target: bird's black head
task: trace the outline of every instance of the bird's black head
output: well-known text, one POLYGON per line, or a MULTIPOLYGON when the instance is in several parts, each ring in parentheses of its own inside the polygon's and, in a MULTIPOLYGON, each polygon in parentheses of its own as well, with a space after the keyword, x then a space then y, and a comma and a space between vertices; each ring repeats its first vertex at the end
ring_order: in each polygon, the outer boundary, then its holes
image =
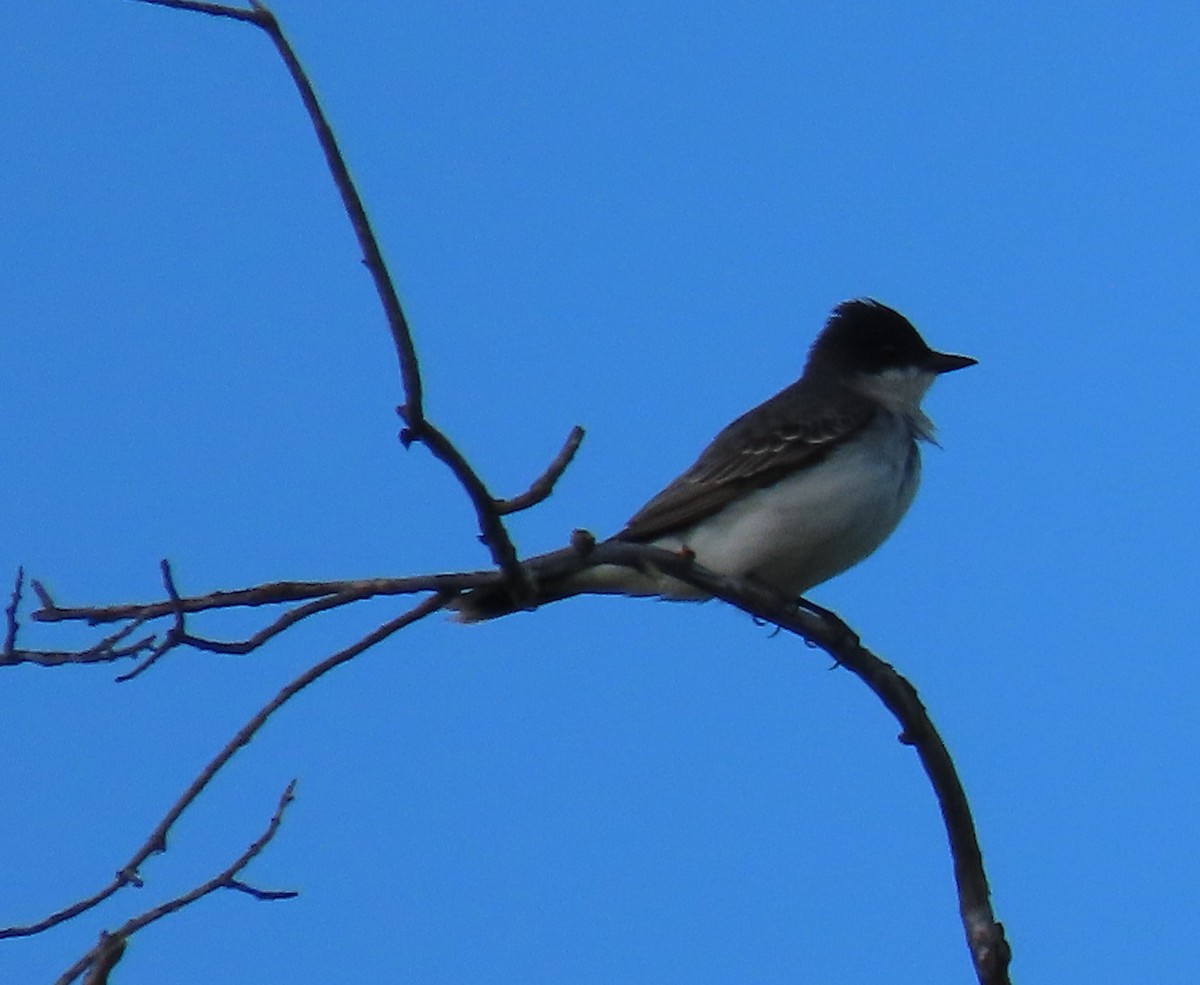
POLYGON ((911 323, 897 311, 872 299, 856 299, 843 302, 837 306, 810 351, 806 371, 825 371, 843 374, 880 374, 888 370, 913 370, 938 374, 976 364, 973 358, 936 352, 928 346, 911 323))

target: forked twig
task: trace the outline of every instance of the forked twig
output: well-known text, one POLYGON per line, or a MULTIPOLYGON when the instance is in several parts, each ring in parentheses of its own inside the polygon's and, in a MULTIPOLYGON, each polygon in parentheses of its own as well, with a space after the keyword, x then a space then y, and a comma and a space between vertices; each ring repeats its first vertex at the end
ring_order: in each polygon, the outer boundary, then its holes
POLYGON ((132 934, 220 889, 229 889, 245 893, 259 900, 272 901, 296 898, 298 892, 262 890, 248 885, 237 878, 244 868, 266 848, 278 831, 286 809, 294 799, 296 782, 294 778, 282 793, 275 811, 265 831, 227 868, 202 884, 129 920, 115 931, 102 933, 96 946, 83 956, 57 980, 56 985, 68 985, 82 974, 87 973, 85 984, 106 982, 109 973, 123 955, 126 942, 132 934))
POLYGON ((406 424, 400 438, 406 446, 418 440, 453 472, 474 507, 483 543, 488 547, 494 561, 505 574, 516 597, 527 597, 531 590, 497 505, 498 501, 452 441, 425 414, 422 381, 412 333, 367 214, 334 135, 312 85, 273 13, 264 4, 251 0, 252 10, 192 0, 139 0, 145 3, 231 18, 256 25, 269 35, 297 88, 359 244, 364 264, 371 276, 391 332, 399 362, 406 402, 397 409, 406 424))
POLYGON ((130 671, 120 675, 115 679, 119 682, 125 682, 134 679, 153 665, 170 650, 179 645, 186 638, 185 616, 168 559, 162 559, 159 564, 165 589, 169 597, 174 616, 174 622, 162 641, 153 646, 149 655, 130 671))
POLYGON ((45 622, 80 622, 92 625, 125 622, 123 626, 90 647, 75 651, 33 651, 17 649, 7 657, 0 657, 0 665, 28 662, 49 666, 106 662, 150 652, 149 657, 132 672, 116 678, 121 682, 136 676, 174 647, 183 646, 202 651, 238 655, 250 653, 295 624, 317 614, 374 597, 436 592, 449 597, 471 588, 495 585, 500 578, 494 570, 463 573, 322 582, 275 582, 232 591, 220 591, 184 598, 176 590, 168 561, 160 562, 169 577, 168 599, 115 605, 67 607, 59 606, 40 582, 33 583, 44 607, 32 613, 35 620, 45 622), (185 615, 232 608, 277 605, 304 599, 312 600, 289 610, 245 639, 219 640, 196 635, 186 628, 185 615), (124 647, 116 645, 142 626, 169 615, 174 621, 161 640, 154 633, 124 647))
POLYGON ((274 713, 294 696, 334 668, 343 664, 407 626, 442 608, 447 600, 441 595, 433 595, 406 612, 385 623, 353 644, 319 662, 290 682, 242 727, 204 768, 193 782, 171 807, 138 850, 118 872, 111 882, 96 893, 41 920, 31 924, 0 929, 0 939, 34 935, 90 910, 125 886, 141 884, 140 868, 151 855, 166 851, 168 833, 179 818, 237 751, 248 743, 274 713))

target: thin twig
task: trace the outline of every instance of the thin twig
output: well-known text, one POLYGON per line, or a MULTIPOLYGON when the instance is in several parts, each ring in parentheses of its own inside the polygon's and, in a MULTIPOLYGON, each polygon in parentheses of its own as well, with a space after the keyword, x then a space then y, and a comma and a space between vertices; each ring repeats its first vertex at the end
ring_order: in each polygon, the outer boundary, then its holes
POLYGON ((183 908, 220 889, 230 889, 250 895, 257 899, 271 901, 295 898, 299 894, 294 891, 273 891, 257 889, 236 878, 241 871, 266 848, 279 829, 286 809, 294 799, 296 780, 292 779, 281 796, 276 809, 265 831, 225 870, 190 891, 132 918, 115 931, 102 933, 98 944, 60 977, 55 985, 68 985, 85 971, 89 972, 85 983, 106 981, 108 973, 120 958, 131 935, 150 924, 183 908))
MULTIPOLYGON (((42 583, 38 579, 33 579, 31 583, 35 593, 38 597, 40 603, 43 609, 53 609, 55 605, 48 591, 42 583)), ((33 618, 37 619, 36 612, 33 618)))
POLYGON ((60 607, 46 596, 43 600, 44 607, 32 614, 36 622, 84 622, 90 625, 106 624, 131 619, 146 621, 175 614, 177 608, 185 613, 244 607, 257 607, 338 595, 353 600, 436 591, 452 593, 497 580, 494 570, 467 573, 421 575, 408 577, 359 579, 316 582, 288 581, 268 583, 235 590, 222 590, 195 597, 183 597, 177 602, 170 599, 102 606, 60 607))
POLYGON ((483 542, 518 594, 527 595, 530 590, 514 546, 487 487, 449 438, 425 416, 422 380, 413 335, 364 206, 332 130, 311 83, 284 34, 276 16, 264 5, 255 1, 252 11, 188 0, 140 0, 151 4, 231 17, 256 25, 268 34, 294 82, 306 110, 362 252, 364 264, 370 274, 385 315, 397 353, 405 401, 399 410, 407 426, 401 437, 406 444, 419 440, 450 469, 466 492, 475 510, 483 542))
POLYGON ((222 641, 186 634, 181 642, 190 647, 204 651, 233 655, 245 655, 265 644, 270 639, 307 617, 361 600, 361 596, 341 594, 324 597, 290 610, 271 624, 242 640, 222 641))
MULTIPOLYGON (((69 664, 83 664, 111 662, 135 656, 155 646, 155 636, 151 634, 125 646, 117 645, 145 623, 145 618, 131 618, 125 625, 88 648, 74 651, 13 649, 0 657, 0 666, 12 666, 22 663, 30 663, 45 667, 57 667, 69 664)), ((43 599, 48 599, 47 595, 42 595, 43 599)))
POLYGON ((150 635, 126 647, 106 648, 100 645, 80 651, 35 650, 17 649, 0 661, 0 665, 9 666, 26 663, 49 668, 54 668, 70 665, 80 665, 115 662, 135 656, 153 647, 155 638, 150 635))
POLYGON ((169 561, 163 558, 160 562, 160 569, 164 585, 174 612, 174 623, 161 642, 155 645, 148 656, 128 672, 117 676, 116 681, 120 683, 129 681, 137 677, 152 666, 170 650, 179 645, 185 636, 185 617, 169 561))
POLYGON ((541 476, 534 480, 527 491, 512 498, 494 501, 497 512, 506 515, 525 510, 545 500, 552 492, 555 485, 573 459, 581 444, 585 434, 583 428, 574 426, 562 448, 541 476))
POLYGON ((182 814, 237 751, 248 743, 274 713, 291 698, 333 669, 369 649, 401 629, 442 608, 447 598, 441 594, 431 596, 412 608, 382 625, 350 646, 322 660, 289 683, 248 721, 204 768, 183 794, 179 797, 142 845, 107 886, 96 893, 32 924, 0 929, 0 939, 35 935, 89 910, 127 885, 140 883, 139 867, 152 855, 167 850, 167 834, 182 814))
POLYGON ((361 198, 351 176, 334 134, 313 87, 274 14, 263 5, 255 3, 257 18, 253 21, 270 36, 296 86, 311 122, 363 255, 363 262, 370 274, 383 309, 397 352, 410 427, 419 426, 424 420, 423 386, 412 333, 361 198))
POLYGON ((497 566, 504 572, 516 596, 524 598, 533 594, 525 569, 521 566, 514 546, 495 504, 496 500, 456 446, 430 421, 423 419, 419 422, 419 428, 415 428, 412 419, 407 417, 409 434, 416 434, 435 456, 445 463, 466 491, 475 510, 482 541, 489 549, 497 566))
POLYGON ((246 655, 305 618, 372 597, 435 592, 450 596, 471 588, 494 585, 503 580, 494 570, 402 578, 353 580, 329 582, 277 582, 235 591, 221 591, 191 598, 179 597, 168 562, 163 561, 168 594, 167 600, 110 606, 59 607, 39 583, 39 595, 47 607, 32 614, 36 620, 48 622, 83 622, 92 625, 128 620, 127 624, 89 648, 73 651, 32 651, 16 649, 8 656, 0 655, 0 667, 26 662, 48 667, 113 661, 150 653, 132 672, 116 678, 123 682, 139 675, 172 648, 183 646, 202 651, 234 655, 246 655), (184 614, 236 607, 254 607, 277 604, 304 598, 313 600, 286 612, 270 624, 243 639, 225 640, 212 639, 189 632, 183 621, 184 614), (115 645, 146 622, 172 615, 175 622, 161 641, 153 634, 123 648, 115 645))
POLYGON ((24 579, 24 568, 19 565, 15 578, 14 586, 9 604, 5 610, 7 627, 2 655, 6 661, 10 661, 15 651, 16 640, 19 630, 19 625, 17 615, 22 598, 24 579))
POLYGON ((202 0, 138 0, 142 2, 159 6, 224 17, 258 24, 263 15, 257 10, 247 10, 222 4, 206 2, 202 0))

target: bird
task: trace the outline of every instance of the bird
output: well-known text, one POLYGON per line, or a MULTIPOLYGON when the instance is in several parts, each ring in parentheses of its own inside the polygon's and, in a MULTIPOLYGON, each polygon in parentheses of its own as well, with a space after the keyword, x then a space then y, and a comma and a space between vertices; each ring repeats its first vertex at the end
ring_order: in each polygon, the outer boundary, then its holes
MULTIPOLYGON (((977 364, 976 358, 934 351, 905 316, 873 298, 855 298, 838 304, 811 346, 800 379, 724 427, 691 466, 643 505, 612 540, 650 545, 691 555, 696 563, 721 575, 745 578, 795 599, 871 555, 894 531, 914 500, 921 474, 920 442, 936 443, 934 426, 920 405, 936 377, 977 364)), ((569 548, 527 560, 533 596, 517 602, 503 583, 466 591, 450 603, 458 622, 479 622, 579 594, 618 594, 694 602, 708 599, 707 593, 659 571, 600 565, 563 576, 553 575, 554 562, 574 550, 569 548)))

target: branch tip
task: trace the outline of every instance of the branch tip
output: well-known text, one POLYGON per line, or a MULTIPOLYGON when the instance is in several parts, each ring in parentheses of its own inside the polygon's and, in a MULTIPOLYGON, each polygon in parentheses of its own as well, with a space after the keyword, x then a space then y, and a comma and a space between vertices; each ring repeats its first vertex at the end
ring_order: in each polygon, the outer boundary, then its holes
POLYGON ((254 887, 238 879, 231 879, 224 884, 226 888, 244 893, 260 901, 276 901, 296 898, 301 894, 297 891, 285 890, 265 890, 254 887))
POLYGON ((44 584, 37 579, 32 579, 31 584, 38 598, 43 610, 53 611, 57 608, 44 584))
POLYGON ((554 487, 572 461, 581 444, 585 434, 581 427, 575 425, 572 429, 562 447, 546 469, 530 486, 524 493, 506 500, 493 500, 493 504, 498 514, 502 516, 527 509, 545 500, 553 491, 554 487))

